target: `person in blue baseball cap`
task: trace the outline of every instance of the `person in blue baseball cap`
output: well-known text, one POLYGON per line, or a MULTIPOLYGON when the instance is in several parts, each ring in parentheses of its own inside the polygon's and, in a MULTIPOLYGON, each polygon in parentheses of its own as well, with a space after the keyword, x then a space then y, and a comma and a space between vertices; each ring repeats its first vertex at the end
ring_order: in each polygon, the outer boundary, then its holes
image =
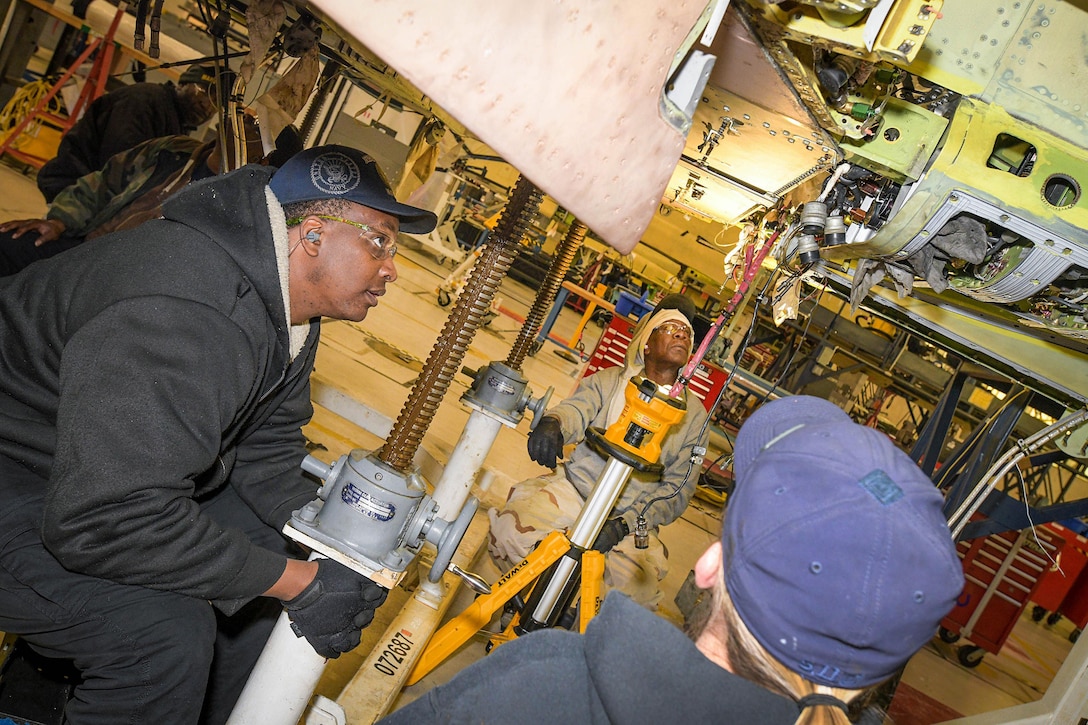
POLYGON ((713 544, 695 565, 695 583, 713 594, 695 644, 710 653, 723 641, 730 671, 798 701, 804 707, 839 709, 832 721, 844 722, 849 701, 894 675, 933 636, 941 619, 952 610, 964 584, 962 569, 942 511, 943 498, 930 479, 882 432, 857 424, 830 402, 805 395, 768 403, 751 415, 738 432, 734 454, 735 489, 727 503, 720 542, 713 544))
MULTIPOLYGON (((861 708, 872 688, 895 675, 936 632, 940 620, 952 609, 965 581, 941 507, 943 497, 920 469, 881 432, 854 423, 842 410, 825 400, 798 395, 763 405, 744 423, 737 436, 734 461, 735 487, 727 502, 720 539, 709 546, 694 565, 693 581, 705 593, 686 633, 617 592, 610 593, 583 635, 552 629, 535 631, 503 645, 444 684, 428 691, 381 721, 383 725, 480 722, 693 722, 782 725, 851 722, 846 712, 861 708)), ((882 720, 869 710, 860 719, 882 720)))
POLYGON ((292 513, 314 499, 318 486, 300 468, 307 451, 302 428, 313 414, 309 386, 323 318, 363 320, 396 278, 394 259, 398 230, 430 231, 437 220, 427 211, 397 203, 370 155, 346 146, 322 146, 301 152, 278 168, 255 164, 188 184, 163 200, 157 218, 95 239, 0 279, 0 475, 0 627, 40 654, 73 662, 81 675, 63 716, 70 723, 225 723, 277 619, 286 608, 294 631, 320 655, 331 659, 355 647, 387 594, 384 588, 332 559, 311 560, 280 532, 292 513))

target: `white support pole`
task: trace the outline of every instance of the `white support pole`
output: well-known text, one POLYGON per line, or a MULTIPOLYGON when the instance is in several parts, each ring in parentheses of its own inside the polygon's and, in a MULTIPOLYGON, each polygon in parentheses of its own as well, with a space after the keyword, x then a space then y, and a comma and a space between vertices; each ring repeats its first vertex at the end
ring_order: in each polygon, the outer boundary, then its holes
MULTIPOLYGON (((296 725, 302 716, 324 671, 326 660, 315 652, 305 639, 294 636, 288 616, 283 612, 228 721, 228 725, 296 725)), ((410 667, 386 677, 372 662, 391 644, 398 652, 403 645, 404 630, 412 631, 411 642, 416 657, 436 627, 450 600, 449 593, 455 591, 459 578, 447 573, 437 585, 424 584, 397 618, 342 696, 347 699, 353 710, 366 712, 377 706, 376 720, 400 690, 410 667), (368 684, 362 689, 372 691, 361 696, 357 680, 368 684), (378 702, 371 701, 377 695, 382 695, 378 702)), ((433 499, 439 506, 438 515, 456 515, 462 508, 474 481, 503 423, 486 413, 474 410, 435 489, 433 499)), ((483 545, 488 527, 486 514, 477 514, 455 558, 459 566, 467 567, 483 545), (460 553, 471 552, 467 558, 460 553)))
POLYGON ((468 496, 475 479, 503 424, 498 418, 479 410, 473 410, 434 490, 432 498, 438 506, 437 516, 451 520, 459 514, 468 496))
MULTIPOLYGON (((228 720, 226 725, 297 725, 309 702, 324 671, 327 660, 316 652, 306 639, 295 634, 286 611, 282 611, 264 648, 228 720)), ((315 553, 310 556, 311 561, 322 557, 315 553)))
POLYGON ((282 612, 266 645, 228 721, 228 725, 296 725, 303 715, 326 665, 326 659, 315 652, 305 638, 297 637, 291 629, 288 614, 282 612))

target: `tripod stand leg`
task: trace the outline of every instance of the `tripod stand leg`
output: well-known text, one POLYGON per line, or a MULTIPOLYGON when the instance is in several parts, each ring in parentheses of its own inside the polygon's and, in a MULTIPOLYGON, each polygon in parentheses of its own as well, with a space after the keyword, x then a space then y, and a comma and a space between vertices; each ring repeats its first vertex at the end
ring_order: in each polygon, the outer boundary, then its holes
POLYGON ((490 621, 491 617, 519 592, 531 583, 570 549, 570 544, 563 532, 556 531, 550 533, 525 559, 506 574, 493 586, 490 594, 480 596, 460 614, 437 631, 421 654, 405 684, 412 685, 420 680, 447 658, 490 621))
POLYGON ((605 556, 598 551, 590 549, 584 552, 582 558, 582 574, 580 594, 579 621, 579 631, 584 633, 587 626, 591 620, 598 612, 603 600, 601 591, 605 566, 605 556))

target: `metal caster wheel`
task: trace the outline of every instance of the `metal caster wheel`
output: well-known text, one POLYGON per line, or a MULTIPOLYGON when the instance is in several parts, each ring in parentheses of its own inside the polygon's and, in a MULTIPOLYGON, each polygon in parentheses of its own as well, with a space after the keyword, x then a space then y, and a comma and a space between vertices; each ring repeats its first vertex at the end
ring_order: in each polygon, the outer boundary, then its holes
POLYGON ((1059 612, 1054 612, 1049 615, 1046 620, 1047 624, 1052 626, 1056 624, 1061 620, 1062 616, 1059 612))
POLYGON ((448 306, 451 302, 451 297, 449 293, 443 290, 439 290, 437 297, 437 301, 440 307, 444 307, 448 306))
POLYGON ((1047 611, 1043 606, 1035 605, 1032 610, 1031 617, 1032 621, 1036 622, 1040 622, 1047 615, 1047 611))
POLYGON ((957 642, 960 638, 960 634, 949 630, 943 627, 939 627, 938 632, 938 636, 943 642, 951 644, 957 642))
POLYGON ((960 647, 957 653, 957 658, 962 665, 969 668, 977 667, 982 660, 985 652, 981 647, 970 645, 965 645, 960 647))

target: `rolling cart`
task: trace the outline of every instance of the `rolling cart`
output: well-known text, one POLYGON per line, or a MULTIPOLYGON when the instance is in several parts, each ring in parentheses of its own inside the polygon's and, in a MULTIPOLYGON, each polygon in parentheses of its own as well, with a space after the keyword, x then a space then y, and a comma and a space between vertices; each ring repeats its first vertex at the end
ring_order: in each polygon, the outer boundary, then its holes
POLYGON ((1047 527, 1041 525, 1034 530, 1008 531, 957 543, 957 550, 962 562, 965 578, 965 587, 952 611, 941 622, 939 635, 944 642, 953 643, 963 638, 971 642, 958 647, 957 658, 964 667, 977 667, 986 652, 998 653, 1051 565, 1051 560, 1056 560, 1066 541, 1062 537, 1047 527))

